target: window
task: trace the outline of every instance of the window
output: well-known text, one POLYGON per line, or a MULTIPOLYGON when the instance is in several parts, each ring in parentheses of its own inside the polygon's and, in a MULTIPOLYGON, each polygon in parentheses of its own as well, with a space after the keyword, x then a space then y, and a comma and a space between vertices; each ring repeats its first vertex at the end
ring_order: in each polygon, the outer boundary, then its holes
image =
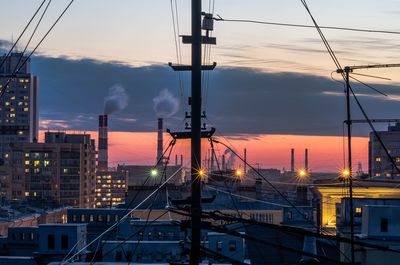
POLYGON ((216 250, 220 252, 222 251, 223 243, 222 241, 218 240, 216 243, 216 250))
POLYGON ((377 162, 381 162, 381 157, 376 157, 375 160, 377 162))
POLYGON ((152 232, 148 232, 148 240, 152 240, 152 232))
POLYGON ((360 207, 356 207, 355 210, 355 216, 361 216, 362 214, 362 208, 360 207))
POLYGON ((388 232, 388 218, 381 218, 380 229, 381 227, 381 232, 388 232))
POLYGON ((288 220, 291 220, 292 218, 292 211, 289 211, 288 214, 288 220))
POLYGON ((85 214, 81 214, 81 222, 84 223, 85 221, 85 214))
POLYGON ((24 240, 25 236, 24 238, 24 233, 20 233, 20 240, 24 240))
POLYGON ((103 221, 103 217, 102 214, 98 214, 97 222, 98 220, 98 222, 102 222, 103 221))
POLYGON ((90 214, 89 221, 92 222, 94 221, 94 217, 93 214, 90 214))
POLYGON ((61 234, 61 249, 65 250, 68 249, 68 235, 63 234, 62 236, 61 234))
POLYGON ((110 222, 110 221, 111 217, 110 219, 110 214, 106 214, 106 222, 110 222))
POLYGON ((16 234, 14 233, 12 233, 12 240, 16 240, 16 234))
POLYGON ((48 237, 48 249, 51 250, 55 249, 55 236, 53 234, 49 234, 48 237))
POLYGON ((75 223, 77 222, 77 216, 78 215, 74 214, 72 216, 72 222, 75 223))
POLYGON ((230 240, 229 243, 229 251, 236 251, 236 240, 230 240))

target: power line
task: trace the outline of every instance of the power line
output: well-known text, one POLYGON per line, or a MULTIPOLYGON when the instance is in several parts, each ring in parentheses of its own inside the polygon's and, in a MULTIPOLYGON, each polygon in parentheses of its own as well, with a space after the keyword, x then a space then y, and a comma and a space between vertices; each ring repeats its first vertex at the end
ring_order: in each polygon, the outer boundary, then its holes
POLYGON ((3 60, 0 64, 0 69, 3 66, 7 58, 8 58, 15 47, 25 32, 42 7, 46 0, 43 0, 39 7, 37 9, 34 14, 29 21, 17 39, 13 44, 11 48, 6 55, 3 60))
POLYGON ((12 79, 16 77, 16 75, 22 68, 35 52, 42 43, 46 38, 52 30, 60 20, 70 7, 74 1, 75 0, 71 0, 68 5, 67 5, 59 16, 42 38, 39 42, 31 52, 25 59, 23 62, 16 71, 13 72, 11 76, 7 81, 5 85, 6 86, 3 86, 0 92, 0 99, 1 99, 5 92, 12 79))
MULTIPOLYGON (((256 20, 242 19, 227 19, 220 17, 222 16, 217 15, 217 17, 212 18, 217 21, 226 22, 234 22, 247 23, 260 24, 276 26, 292 27, 303 28, 316 28, 312 25, 301 24, 287 23, 273 22, 256 20)), ((340 27, 336 26, 320 26, 318 27, 322 29, 335 30, 350 31, 357 32, 372 33, 391 34, 400 35, 400 32, 396 31, 384 30, 366 29, 360 28, 340 27)))
POLYGON ((76 253, 68 259, 63 262, 62 265, 69 263, 77 256, 84 251, 95 242, 101 238, 107 233, 116 227, 118 224, 126 219, 136 210, 144 203, 149 199, 161 189, 174 177, 180 172, 180 169, 179 169, 175 172, 166 180, 155 190, 151 193, 143 200, 122 217, 118 223, 115 223, 108 228, 98 236, 90 242, 83 247, 76 253))

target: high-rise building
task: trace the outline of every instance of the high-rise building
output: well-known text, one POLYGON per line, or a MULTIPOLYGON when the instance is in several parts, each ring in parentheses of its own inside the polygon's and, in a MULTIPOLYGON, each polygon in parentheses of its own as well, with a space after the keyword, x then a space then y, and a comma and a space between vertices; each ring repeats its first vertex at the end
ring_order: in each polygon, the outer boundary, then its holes
POLYGON ((35 141, 38 137, 38 104, 37 100, 38 90, 38 78, 30 73, 30 59, 23 66, 22 63, 27 59, 22 53, 13 53, 6 58, 6 55, 0 56, 0 91, 4 89, 4 93, 0 99, 0 155, 7 163, 10 150, 10 143, 27 143, 35 141), (16 74, 16 72, 22 64, 21 69, 16 74))
MULTIPOLYGON (((377 178, 394 178, 400 176, 395 167, 391 162, 377 138, 372 131, 369 138, 369 173, 370 177, 377 178)), ((387 131, 379 131, 378 133, 385 146, 388 150, 394 161, 399 168, 400 166, 400 123, 396 123, 393 127, 389 125, 387 131)))
POLYGON ((12 163, 11 199, 26 199, 39 202, 44 200, 48 203, 52 202, 56 204, 76 206, 84 208, 93 208, 95 205, 95 182, 96 156, 94 140, 87 134, 69 134, 61 132, 46 132, 45 137, 45 143, 13 143, 11 149, 10 160, 12 163))

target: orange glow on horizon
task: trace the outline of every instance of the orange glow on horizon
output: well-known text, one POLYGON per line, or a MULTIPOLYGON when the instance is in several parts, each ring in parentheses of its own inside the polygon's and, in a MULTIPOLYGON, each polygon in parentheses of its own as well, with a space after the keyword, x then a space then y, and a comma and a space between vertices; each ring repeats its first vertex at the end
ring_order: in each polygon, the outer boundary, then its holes
MULTIPOLYGON (((292 135, 264 135, 244 135, 228 137, 218 137, 218 140, 227 144, 233 148, 239 155, 243 155, 243 149, 247 148, 247 161, 254 166, 262 168, 273 168, 290 170, 290 149, 295 148, 295 168, 304 168, 304 151, 307 147, 309 151, 309 172, 321 172, 325 171, 336 172, 338 168, 344 168, 342 145, 343 138, 339 136, 314 136, 292 135)), ((157 132, 117 132, 109 131, 109 166, 116 166, 119 164, 137 164, 154 165, 156 161, 157 132)), ((368 137, 353 137, 353 158, 354 164, 362 163, 364 172, 367 170, 368 152, 368 137)), ((190 140, 178 140, 175 145, 170 160, 170 164, 174 165, 176 161, 180 164, 180 155, 183 155, 183 164, 185 165, 190 159, 190 140)), ((211 148, 208 140, 202 140, 202 159, 211 154, 211 148)), ((222 156, 226 148, 219 144, 215 144, 215 150, 217 157, 222 156)), ((167 147, 171 139, 170 135, 164 134, 164 147, 167 147)), ((96 141, 97 148, 97 132, 93 131, 87 131, 96 141)), ((234 167, 238 165, 243 166, 239 159, 236 158, 234 167)), ((40 134, 39 140, 44 141, 44 129, 40 134)), ((82 131, 66 131, 69 133, 85 133, 82 131)), ((207 164, 203 160, 203 165, 207 164)))

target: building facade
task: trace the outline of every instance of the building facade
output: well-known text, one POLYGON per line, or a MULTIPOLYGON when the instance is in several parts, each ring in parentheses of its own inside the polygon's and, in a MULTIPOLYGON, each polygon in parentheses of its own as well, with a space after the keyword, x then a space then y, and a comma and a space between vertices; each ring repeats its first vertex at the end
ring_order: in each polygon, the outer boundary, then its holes
MULTIPOLYGON (((393 178, 400 177, 400 174, 392 163, 377 138, 373 132, 371 132, 369 138, 369 173, 370 177, 379 178, 393 178)), ((378 133, 385 146, 388 150, 397 166, 400 167, 400 123, 396 123, 393 127, 389 125, 387 131, 379 131, 378 133)))
POLYGON ((10 143, 28 143, 38 139, 38 78, 30 73, 30 59, 25 63, 17 74, 15 74, 16 71, 27 58, 20 53, 13 53, 9 56, 0 56, 0 62, 4 62, 0 69, 0 92, 5 88, 4 93, 0 99, 0 157, 4 159, 7 164, 10 151, 10 143))
POLYGON ((40 201, 48 203, 53 202, 57 204, 84 207, 94 207, 95 201, 95 146, 94 141, 88 134, 68 134, 61 132, 46 132, 45 137, 45 143, 16 143, 12 144, 11 154, 12 166, 11 199, 26 199, 40 202, 40 201))
POLYGON ((107 207, 111 207, 114 205, 124 203, 127 191, 127 186, 126 184, 128 171, 122 170, 120 171, 98 171, 96 177, 96 207, 101 208, 107 207))

